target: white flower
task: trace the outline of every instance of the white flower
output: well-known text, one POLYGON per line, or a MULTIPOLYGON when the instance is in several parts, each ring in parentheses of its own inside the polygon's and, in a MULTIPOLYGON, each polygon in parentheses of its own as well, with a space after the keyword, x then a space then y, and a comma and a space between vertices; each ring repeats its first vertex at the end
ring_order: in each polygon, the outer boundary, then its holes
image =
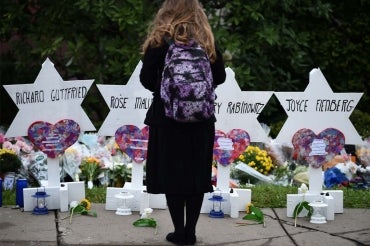
POLYGON ((70 204, 70 208, 72 208, 76 207, 79 203, 76 201, 72 201, 70 204))
POLYGON ((143 214, 142 213, 141 218, 149 218, 151 213, 153 212, 153 209, 151 208, 145 208, 143 214))
POLYGON ((307 185, 304 183, 302 183, 300 189, 303 194, 307 193, 308 189, 307 185))

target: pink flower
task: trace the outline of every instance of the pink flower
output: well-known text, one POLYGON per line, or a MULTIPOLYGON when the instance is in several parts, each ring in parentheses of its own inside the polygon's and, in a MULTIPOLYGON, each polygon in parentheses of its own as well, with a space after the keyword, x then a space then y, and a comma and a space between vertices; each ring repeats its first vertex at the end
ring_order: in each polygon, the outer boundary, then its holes
POLYGON ((33 147, 27 144, 22 140, 16 140, 18 141, 14 144, 19 147, 20 150, 26 153, 30 153, 33 148, 33 147))
POLYGON ((16 145, 13 145, 11 149, 18 155, 20 151, 20 147, 16 145))
POLYGON ((15 144, 17 146, 21 148, 26 144, 21 140, 17 140, 15 144))
POLYGON ((13 144, 9 141, 4 141, 3 144, 2 148, 3 147, 5 149, 10 149, 11 150, 13 146, 13 144))

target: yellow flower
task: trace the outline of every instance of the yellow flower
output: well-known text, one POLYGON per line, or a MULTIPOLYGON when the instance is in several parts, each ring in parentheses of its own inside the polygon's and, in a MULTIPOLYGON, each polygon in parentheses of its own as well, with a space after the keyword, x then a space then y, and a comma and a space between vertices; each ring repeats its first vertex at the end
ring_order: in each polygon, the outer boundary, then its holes
POLYGON ((15 151, 14 151, 10 149, 2 148, 0 150, 0 156, 4 154, 6 154, 17 155, 15 151))
POLYGON ((85 198, 81 200, 80 203, 82 206, 86 208, 86 210, 90 210, 91 208, 91 202, 87 199, 85 198))
POLYGON ((253 205, 250 201, 248 204, 247 202, 246 209, 246 213, 249 214, 250 212, 251 205, 252 207, 253 205))
POLYGON ((90 156, 83 159, 80 166, 82 173, 88 180, 92 181, 97 177, 101 170, 101 164, 100 160, 94 157, 90 156))
POLYGON ((250 145, 246 149, 239 157, 237 161, 240 161, 247 164, 248 166, 252 167, 259 172, 263 174, 267 175, 273 170, 274 166, 271 158, 268 154, 266 150, 261 150, 258 146, 254 146, 250 145))

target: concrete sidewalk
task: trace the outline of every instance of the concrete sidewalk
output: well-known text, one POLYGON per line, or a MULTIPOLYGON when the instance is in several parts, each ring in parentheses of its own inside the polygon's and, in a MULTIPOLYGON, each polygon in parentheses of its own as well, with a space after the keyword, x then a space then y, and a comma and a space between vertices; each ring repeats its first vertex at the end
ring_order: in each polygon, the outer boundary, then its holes
MULTIPOLYGON (((15 209, 11 207, 0 207, 0 245, 11 246, 26 246, 101 245, 173 245, 165 240, 167 233, 173 230, 172 224, 168 210, 153 210, 152 217, 156 220, 158 225, 157 229, 144 227, 135 227, 131 224, 141 217, 137 211, 129 216, 117 216, 114 211, 105 210, 105 204, 92 204, 92 210, 97 211, 98 217, 75 215, 70 225, 67 212, 51 211, 46 215, 34 215, 30 212, 23 212, 19 209, 15 209)), ((298 218, 297 227, 294 227, 294 220, 286 216, 286 208, 273 209, 267 208, 262 210, 265 215, 266 227, 243 219, 244 213, 240 213, 238 219, 234 219, 227 216, 222 219, 214 219, 205 214, 201 214, 197 229, 197 245, 215 245, 250 246, 265 245, 274 246, 307 245, 311 246, 320 245, 340 245, 349 246, 370 245, 370 209, 345 209, 343 214, 335 214, 335 220, 322 224, 311 224, 308 218, 298 218)))

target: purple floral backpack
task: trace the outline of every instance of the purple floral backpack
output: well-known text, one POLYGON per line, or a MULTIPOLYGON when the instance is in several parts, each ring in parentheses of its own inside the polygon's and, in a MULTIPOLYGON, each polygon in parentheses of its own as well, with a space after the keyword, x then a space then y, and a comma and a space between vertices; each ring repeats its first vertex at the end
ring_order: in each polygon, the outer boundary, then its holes
POLYGON ((214 102, 216 98, 213 83, 213 79, 209 60, 207 54, 199 44, 192 40, 188 45, 178 44, 171 42, 166 55, 164 69, 162 75, 160 94, 164 104, 166 116, 180 122, 196 122, 209 119, 214 113, 214 102))

